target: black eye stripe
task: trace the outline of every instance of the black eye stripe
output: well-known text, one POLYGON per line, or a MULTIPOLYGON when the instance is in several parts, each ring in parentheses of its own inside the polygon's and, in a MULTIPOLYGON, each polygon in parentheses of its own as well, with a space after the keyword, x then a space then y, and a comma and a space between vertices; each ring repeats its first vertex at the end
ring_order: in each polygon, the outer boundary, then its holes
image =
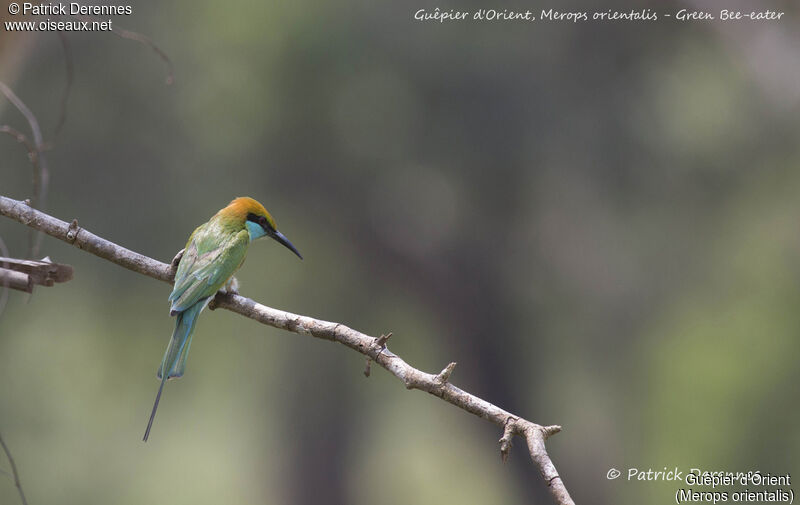
POLYGON ((263 228, 272 230, 273 228, 269 223, 265 216, 260 216, 253 213, 248 213, 247 218, 248 221, 251 221, 256 223, 263 227, 263 228))

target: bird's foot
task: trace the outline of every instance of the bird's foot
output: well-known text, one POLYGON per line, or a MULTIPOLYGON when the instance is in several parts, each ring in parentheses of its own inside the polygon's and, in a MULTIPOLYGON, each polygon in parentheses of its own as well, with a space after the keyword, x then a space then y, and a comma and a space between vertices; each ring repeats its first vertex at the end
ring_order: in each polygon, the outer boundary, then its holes
POLYGON ((178 266, 184 254, 185 249, 181 249, 175 256, 172 260, 170 264, 170 272, 172 279, 175 276, 178 266))
POLYGON ((218 305, 217 299, 221 296, 229 294, 235 295, 239 294, 238 290, 239 284, 237 279, 232 276, 219 290, 216 295, 209 300, 207 307, 212 311, 216 309, 218 305))
POLYGON ((233 294, 239 295, 239 282, 234 275, 232 276, 220 291, 224 293, 233 294))

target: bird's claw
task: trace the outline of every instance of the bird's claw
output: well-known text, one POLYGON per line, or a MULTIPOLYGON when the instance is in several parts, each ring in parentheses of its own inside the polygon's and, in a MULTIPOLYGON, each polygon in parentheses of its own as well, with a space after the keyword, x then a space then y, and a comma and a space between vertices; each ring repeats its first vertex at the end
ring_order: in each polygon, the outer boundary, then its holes
POLYGON ((177 270, 179 264, 184 254, 185 249, 181 249, 174 257, 170 263, 169 268, 170 281, 174 280, 177 270))
POLYGON ((171 266, 173 267, 177 267, 185 252, 185 248, 179 251, 174 257, 171 262, 171 266))
POLYGON ((225 293, 239 295, 239 283, 238 279, 233 275, 223 287, 221 291, 225 293))

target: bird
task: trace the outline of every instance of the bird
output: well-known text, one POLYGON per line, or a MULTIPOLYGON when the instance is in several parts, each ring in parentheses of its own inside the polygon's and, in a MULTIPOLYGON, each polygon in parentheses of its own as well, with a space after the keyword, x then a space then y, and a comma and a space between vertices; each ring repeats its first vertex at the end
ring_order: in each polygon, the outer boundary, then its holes
POLYGON ((173 289, 168 298, 171 316, 176 316, 175 327, 157 373, 160 384, 143 439, 148 439, 166 380, 183 377, 197 317, 220 289, 235 290, 234 274, 243 264, 250 243, 262 237, 270 237, 290 250, 302 260, 301 254, 285 236, 277 230, 275 221, 262 204, 250 197, 238 197, 216 213, 210 220, 196 228, 189 238, 176 269, 173 289))

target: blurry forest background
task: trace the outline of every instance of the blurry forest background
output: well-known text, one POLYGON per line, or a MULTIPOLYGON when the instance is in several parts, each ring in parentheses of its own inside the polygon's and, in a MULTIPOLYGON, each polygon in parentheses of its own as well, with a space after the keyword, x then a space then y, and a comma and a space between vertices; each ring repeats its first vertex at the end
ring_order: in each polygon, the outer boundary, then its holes
MULTIPOLYGON (((166 3, 132 2, 133 15, 113 17, 114 24, 148 35, 170 56, 175 68, 175 85, 165 86, 166 66, 149 48, 104 32, 68 34, 75 72, 65 125, 48 157, 51 174, 47 211, 146 255, 168 262, 192 230, 237 195, 261 199, 306 259, 302 263, 275 243, 257 242, 239 275, 242 294, 274 307, 350 325, 373 335, 394 331, 391 348, 419 368, 433 372, 457 360, 453 383, 535 422, 563 425, 564 431, 549 440, 548 449, 577 504, 658 503, 673 499, 675 484, 607 481, 608 468, 670 468, 797 473, 800 460, 797 385, 800 381, 800 169, 800 12, 793 1, 761 2, 758 7, 787 11, 781 22, 534 23, 422 23, 412 20, 417 8, 652 9, 672 13, 693 3, 645 1, 525 3, 291 2, 180 0, 166 3)), ((75 280, 26 296, 14 291, 0 320, 0 431, 14 453, 30 504, 250 503, 329 504, 550 503, 544 485, 519 440, 504 466, 498 452, 499 429, 422 393, 408 391, 380 368, 365 380, 361 356, 335 345, 271 329, 223 310, 201 316, 185 378, 167 385, 149 444, 140 441, 158 384, 154 375, 173 326, 166 304, 169 287, 45 237, 40 254, 75 267, 75 280)), ((56 33, 8 34, 0 30, 0 75, 38 116, 48 140, 58 119, 65 78, 65 57, 56 33)), ((20 200, 31 196, 31 168, 24 148, 5 135, 0 138, 0 194, 20 200)), ((0 234, 15 258, 27 255, 27 228, 0 218, 0 234)), ((21 114, 1 99, 0 122, 28 131, 21 114)), ((19 502, 12 480, 0 474, 0 504, 19 502)), ((734 3, 702 2, 711 11, 734 3)))

